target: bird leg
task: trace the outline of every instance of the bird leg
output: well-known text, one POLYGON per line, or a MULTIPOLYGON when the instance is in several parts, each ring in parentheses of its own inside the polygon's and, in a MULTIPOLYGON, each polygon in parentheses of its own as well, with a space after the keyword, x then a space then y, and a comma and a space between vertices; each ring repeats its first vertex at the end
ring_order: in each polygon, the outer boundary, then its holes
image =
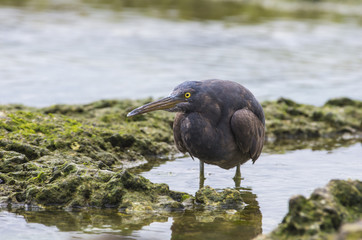
POLYGON ((236 167, 235 177, 234 175, 233 179, 235 183, 235 187, 238 188, 240 187, 242 178, 241 175, 240 169, 240 165, 239 163, 236 167))
POLYGON ((199 189, 203 188, 204 186, 204 182, 206 178, 205 179, 204 172, 204 162, 200 160, 200 164, 199 169, 200 173, 199 180, 200 181, 199 184, 199 189))

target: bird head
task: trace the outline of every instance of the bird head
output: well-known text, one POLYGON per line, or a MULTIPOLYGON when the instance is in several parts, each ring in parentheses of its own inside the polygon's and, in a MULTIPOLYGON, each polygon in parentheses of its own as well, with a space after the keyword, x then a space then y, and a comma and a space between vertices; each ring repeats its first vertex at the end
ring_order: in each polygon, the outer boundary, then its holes
POLYGON ((144 105, 135 109, 127 114, 127 117, 129 117, 157 110, 164 110, 174 112, 191 110, 194 106, 193 102, 197 101, 199 89, 201 82, 195 81, 187 81, 175 87, 173 91, 166 97, 161 99, 144 105))

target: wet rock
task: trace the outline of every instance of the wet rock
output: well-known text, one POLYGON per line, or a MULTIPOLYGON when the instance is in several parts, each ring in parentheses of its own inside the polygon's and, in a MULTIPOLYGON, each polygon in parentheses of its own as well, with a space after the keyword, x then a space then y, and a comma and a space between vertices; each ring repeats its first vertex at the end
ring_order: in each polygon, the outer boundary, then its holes
MULTIPOLYGON (((109 167, 110 167, 116 163, 116 162, 120 162, 119 161, 118 157, 111 153, 104 151, 103 151, 96 154, 96 159, 100 160, 103 164, 109 167)), ((101 168, 103 168, 103 165, 97 165, 101 168)))
POLYGON ((347 131, 348 133, 352 134, 357 138, 361 138, 362 126, 362 102, 346 98, 334 99, 327 102, 324 106, 318 107, 310 105, 300 104, 288 99, 281 98, 275 102, 267 101, 262 103, 266 118, 267 139, 277 141, 285 139, 307 139, 324 137, 328 138, 333 137, 335 138, 340 136, 347 131))
POLYGON ((41 148, 29 144, 12 141, 0 140, 0 147, 8 151, 11 151, 16 152, 25 155, 27 158, 28 159, 32 160, 40 157, 44 155, 49 154, 49 151, 46 149, 41 148))
MULTIPOLYGON (((109 207, 131 211, 158 209, 184 209, 201 206, 208 208, 233 209, 238 210, 243 208, 243 199, 238 192, 230 190, 218 192, 210 188, 201 189, 196 195, 196 200, 190 195, 169 190, 167 185, 150 183, 149 181, 130 172, 142 165, 152 166, 168 159, 177 152, 173 142, 172 125, 174 114, 161 111, 131 118, 125 117, 128 111, 152 100, 146 99, 137 101, 126 100, 122 101, 112 100, 104 100, 84 105, 57 105, 42 109, 38 109, 17 105, 0 106, 0 201, 17 204, 29 204, 67 208, 80 207, 109 207)), ((362 114, 361 101, 342 99, 335 99, 328 102, 322 107, 300 104, 288 99, 282 98, 276 101, 263 102, 263 106, 265 110, 268 140, 275 140, 272 145, 266 146, 266 152, 273 147, 272 151, 282 148, 305 147, 308 143, 305 139, 341 136, 348 139, 360 139, 362 114), (293 145, 285 144, 286 139, 293 139, 293 145)), ((319 144, 324 147, 329 145, 324 141, 319 144)), ((325 208, 325 212, 333 211, 325 208)))
POLYGON ((326 105, 342 107, 347 106, 353 106, 362 107, 362 106, 361 102, 352 100, 352 99, 343 97, 345 98, 337 98, 328 100, 325 104, 326 105))
POLYGON ((11 151, 0 151, 0 160, 1 158, 0 165, 0 172, 4 173, 8 173, 14 171, 20 171, 22 168, 21 164, 25 163, 29 161, 27 157, 23 154, 17 152, 11 151))
POLYGON ((280 97, 277 101, 277 104, 284 104, 288 106, 294 107, 300 105, 293 101, 293 100, 281 97, 281 99, 280 97))
MULTIPOLYGON (((239 193, 247 205, 241 209, 234 209, 236 204, 226 204, 231 209, 222 209, 219 204, 208 207, 200 207, 196 205, 196 210, 191 211, 187 210, 183 212, 181 216, 176 216, 173 218, 172 231, 172 237, 178 239, 225 239, 225 232, 227 233, 227 237, 231 239, 251 239, 262 232, 262 215, 259 208, 259 205, 256 199, 256 195, 248 191, 243 190, 235 194, 237 197, 234 202, 238 203, 240 199, 239 193)), ((212 198, 209 193, 216 191, 206 186, 203 191, 201 189, 197 195, 205 193, 208 198, 212 198)), ((222 200, 218 196, 215 200, 222 200)))
POLYGON ((113 147, 127 148, 132 146, 134 144, 135 140, 135 139, 133 136, 129 135, 121 135, 117 133, 113 135, 108 138, 105 139, 106 141, 111 143, 113 147))
POLYGON ((66 115, 71 115, 75 114, 82 113, 85 111, 84 107, 77 105, 71 105, 58 104, 43 109, 44 113, 48 114, 50 113, 54 114, 55 113, 66 115))
MULTIPOLYGON (((325 188, 315 190, 308 199, 303 196, 295 196, 290 199, 289 206, 289 211, 279 226, 271 233, 266 236, 259 237, 258 239, 332 239, 336 237, 340 228, 339 238, 344 239, 355 239, 353 238, 347 238, 348 233, 347 229, 354 229, 352 233, 358 236, 359 232, 358 227, 349 227, 345 224, 357 221, 362 218, 362 182, 357 180, 331 180, 325 188)), ((359 226, 357 224, 351 226, 359 226)))
POLYGON ((239 191, 235 189, 226 189, 221 192, 218 192, 214 189, 209 186, 206 186, 197 191, 195 197, 195 202, 201 205, 203 209, 204 208, 209 209, 242 209, 245 207, 245 203, 242 198, 241 195, 240 191, 239 191))
MULTIPOLYGON (((185 194, 170 191, 166 185, 154 184, 142 177, 134 175, 126 171, 120 173, 116 173, 104 170, 100 173, 95 171, 93 173, 77 168, 74 164, 69 164, 63 168, 63 172, 62 177, 52 178, 52 181, 42 186, 37 186, 33 184, 27 186, 25 191, 11 195, 11 202, 24 202, 28 204, 36 204, 44 207, 77 208, 91 207, 112 208, 118 208, 122 211, 128 213, 138 211, 144 211, 152 209, 162 210, 166 209, 180 208, 181 199, 174 196, 185 194), (168 198, 172 204, 166 205, 160 205, 159 198, 168 198)), ((43 182, 47 181, 48 177, 46 173, 43 173, 43 182)))

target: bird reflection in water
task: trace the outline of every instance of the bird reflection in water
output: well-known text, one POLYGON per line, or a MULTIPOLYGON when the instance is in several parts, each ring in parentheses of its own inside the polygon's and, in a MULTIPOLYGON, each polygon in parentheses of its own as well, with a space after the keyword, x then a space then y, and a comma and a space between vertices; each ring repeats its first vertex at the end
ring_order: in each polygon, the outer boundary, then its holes
POLYGON ((188 81, 179 85, 172 91, 168 97, 147 104, 133 110, 127 116, 129 117, 157 110, 166 110, 172 112, 177 112, 173 126, 174 138, 176 146, 181 152, 190 154, 192 158, 197 157, 200 161, 200 188, 203 187, 205 178, 204 173, 204 163, 216 165, 225 169, 236 167, 236 171, 234 179, 236 187, 239 187, 241 182, 240 165, 252 159, 253 163, 259 158, 264 144, 265 130, 265 119, 263 109, 252 93, 246 88, 236 82, 212 79, 214 80, 196 81, 188 81))
POLYGON ((258 197, 249 190, 251 189, 242 189, 241 191, 242 199, 246 202, 246 206, 243 210, 219 211, 212 210, 196 211, 186 211, 182 214, 173 216, 173 223, 171 227, 172 233, 172 239, 176 239, 180 240, 187 239, 199 240, 206 239, 221 239, 229 240, 233 239, 246 240, 253 239, 257 236, 262 233, 262 216, 257 198, 258 197))

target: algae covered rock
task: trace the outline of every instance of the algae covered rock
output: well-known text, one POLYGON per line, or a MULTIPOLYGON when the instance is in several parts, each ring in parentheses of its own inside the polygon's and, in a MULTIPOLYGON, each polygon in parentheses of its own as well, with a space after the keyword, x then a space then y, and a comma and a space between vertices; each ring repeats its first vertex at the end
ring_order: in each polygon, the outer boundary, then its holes
MULTIPOLYGON (((171 211, 194 208, 194 198, 188 194, 171 191, 166 184, 154 184, 143 177, 133 174, 128 170, 144 164, 150 164, 158 158, 166 158, 176 152, 173 142, 172 131, 173 115, 166 112, 159 112, 133 118, 126 118, 126 113, 137 105, 144 104, 139 101, 118 101, 108 100, 85 105, 57 105, 42 109, 36 109, 16 105, 0 106, 1 115, 0 122, 0 203, 37 205, 42 207, 75 208, 97 207, 102 208, 115 208, 127 214, 139 212, 151 212, 163 210, 171 211)), ((215 206, 221 203, 224 209, 231 207, 239 209, 244 205, 237 191, 228 190, 224 193, 217 193, 210 187, 209 192, 217 194, 213 197, 204 193, 208 201, 201 204, 211 206, 211 200, 215 206)), ((202 194, 198 194, 200 200, 202 194)))
POLYGON ((170 191, 166 185, 153 184, 142 177, 132 174, 125 170, 150 162, 159 157, 167 158, 167 156, 176 152, 171 135, 172 131, 172 119, 165 113, 159 113, 141 118, 127 119, 126 114, 129 109, 141 103, 139 102, 109 100, 96 102, 91 104, 70 106, 66 105, 58 105, 42 109, 36 109, 16 105, 0 106, 1 115, 0 122, 0 203, 30 204, 44 206, 55 206, 64 208, 85 207, 106 207, 130 209, 126 202, 135 203, 134 199, 151 209, 158 204, 157 198, 163 196, 168 197, 173 201, 181 203, 181 196, 186 195, 170 191))
MULTIPOLYGON (((32 161, 27 161, 17 165, 21 168, 7 170, 7 174, 1 172, 0 177, 2 184, 0 184, 1 194, 1 202, 15 204, 24 204, 35 205, 43 207, 53 207, 70 209, 77 208, 93 207, 102 208, 116 208, 123 212, 158 210, 167 209, 164 205, 160 204, 159 198, 164 197, 169 198, 173 205, 167 207, 174 209, 183 209, 182 201, 188 194, 171 191, 166 184, 153 184, 148 180, 141 176, 135 175, 125 170, 103 170, 98 168, 97 163, 93 163, 91 158, 84 156, 69 156, 58 153, 53 155, 47 155, 32 161)), ((10 159, 3 161, 3 166, 10 159)), ((16 159, 23 159, 16 155, 16 159)))
POLYGON ((332 99, 327 101, 325 105, 319 107, 311 105, 297 103, 289 99, 281 98, 276 101, 267 101, 262 103, 266 118, 266 130, 267 139, 271 140, 294 139, 303 139, 325 137, 338 137, 347 134, 360 138, 361 138, 362 126, 362 102, 360 101, 347 98, 332 99))
POLYGON ((86 158, 72 158, 59 155, 54 156, 46 156, 33 163, 35 166, 32 170, 28 170, 26 175, 22 174, 21 176, 23 180, 19 180, 20 176, 15 172, 4 177, 0 176, 4 182, 0 187, 7 196, 3 196, 3 201, 9 203, 20 203, 45 207, 76 208, 92 207, 105 208, 116 208, 123 211, 142 211, 163 209, 163 206, 159 204, 158 198, 162 196, 170 198, 174 202, 179 203, 177 207, 182 208, 182 197, 186 194, 170 191, 167 185, 163 184, 154 184, 143 177, 132 174, 125 170, 118 172, 98 169, 94 167, 81 164, 76 164, 75 162, 83 163, 90 160, 86 158), (51 167, 42 168, 44 162, 50 163, 51 167), (137 204, 142 204, 142 208, 134 209, 137 204))
MULTIPOLYGON (((172 126, 174 114, 160 111, 130 118, 125 117, 130 110, 151 100, 151 99, 137 101, 123 100, 105 100, 83 105, 56 105, 40 109, 32 108, 20 105, 8 105, 0 106, 0 203, 38 204, 44 206, 75 207, 85 207, 89 206, 121 208, 125 211, 151 210, 155 208, 177 209, 194 205, 192 198, 186 194, 170 191, 166 185, 151 184, 145 179, 131 173, 136 167, 143 165, 150 167, 168 158, 177 152, 173 142, 172 126)), ((287 99, 282 99, 263 103, 266 118, 267 140, 277 140, 272 146, 284 139, 304 139, 345 135, 349 133, 352 137, 360 138, 362 126, 362 102, 344 98, 331 100, 321 107, 299 104, 287 99)), ((204 189, 196 194, 196 204, 212 207, 220 206, 238 208, 243 204, 238 193, 227 190, 221 193, 211 189, 204 189)))
MULTIPOLYGON (((343 228, 343 224, 355 222, 362 218, 362 182, 357 180, 331 180, 325 188, 316 189, 308 199, 303 196, 296 196, 291 198, 289 204, 289 211, 279 226, 267 236, 261 237, 258 239, 332 239, 336 236, 338 231, 342 227, 341 237, 347 235, 348 224, 343 228)), ((350 238, 341 238, 345 240, 350 238)))
MULTIPOLYGON (((157 225, 163 222, 167 223, 166 228, 171 229, 172 233, 172 239, 225 239, 225 232, 227 232, 228 239, 244 239, 251 239, 262 232, 261 223, 262 216, 255 195, 250 191, 241 190, 241 194, 247 205, 245 209, 235 210, 224 210, 219 209, 213 210, 190 209, 171 211, 161 211, 154 209, 149 209, 149 205, 140 204, 135 201, 133 203, 133 209, 129 208, 124 210, 107 208, 108 209, 90 208, 73 211, 64 211, 60 209, 41 209, 32 207, 26 208, 6 208, 7 211, 15 213, 17 218, 24 216, 27 223, 39 223, 48 226, 54 226, 61 231, 72 231, 81 232, 94 235, 87 235, 91 238, 101 235, 110 238, 129 238, 136 235, 131 232, 139 230, 153 223, 157 225)), ((164 195, 159 197, 160 204, 173 204, 168 196, 164 195)), ((183 200, 192 202, 193 198, 189 196, 182 196, 183 200)))
POLYGON ((242 198, 241 192, 235 189, 224 189, 223 191, 219 192, 209 186, 205 186, 197 191, 195 196, 195 200, 197 204, 200 204, 203 208, 210 209, 233 209, 237 210, 242 209, 245 207, 245 203, 242 198))

